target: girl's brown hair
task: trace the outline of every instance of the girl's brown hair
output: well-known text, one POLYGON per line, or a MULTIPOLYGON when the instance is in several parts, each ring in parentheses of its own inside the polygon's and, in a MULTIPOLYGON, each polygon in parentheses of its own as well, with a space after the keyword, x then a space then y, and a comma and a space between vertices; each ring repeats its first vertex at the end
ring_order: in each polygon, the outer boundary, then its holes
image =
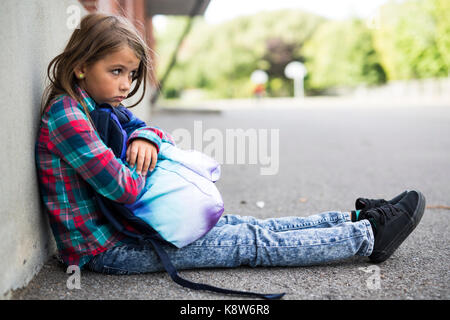
POLYGON ((85 16, 80 23, 79 29, 75 29, 64 51, 53 59, 50 63, 47 70, 47 75, 51 83, 45 88, 41 102, 41 117, 44 113, 46 108, 55 97, 61 94, 67 94, 78 101, 83 107, 89 119, 90 119, 87 107, 75 87, 77 83, 74 73, 75 68, 84 64, 90 66, 107 55, 127 45, 133 50, 140 61, 139 67, 133 79, 136 83, 135 87, 128 97, 132 97, 138 90, 143 81, 143 92, 140 98, 131 108, 140 103, 144 97, 147 83, 148 80, 152 85, 156 85, 154 74, 151 63, 150 54, 150 49, 142 38, 137 30, 131 22, 124 17, 99 13, 93 13, 85 16))

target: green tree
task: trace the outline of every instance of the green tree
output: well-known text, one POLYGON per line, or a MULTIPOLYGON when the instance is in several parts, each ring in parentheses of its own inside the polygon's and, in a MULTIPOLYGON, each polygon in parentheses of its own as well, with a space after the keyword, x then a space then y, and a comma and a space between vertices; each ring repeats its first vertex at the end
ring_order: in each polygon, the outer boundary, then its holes
POLYGON ((304 48, 304 52, 306 59, 306 65, 310 75, 306 82, 306 88, 318 90, 336 86, 351 86, 363 83, 370 84, 374 84, 383 83, 386 79, 384 71, 380 63, 378 55, 374 48, 371 31, 365 25, 362 21, 356 19, 348 21, 330 21, 322 25, 316 32, 304 48))
MULTIPOLYGON (((178 64, 167 81, 164 93, 177 91, 188 88, 202 88, 208 91, 212 97, 224 97, 226 98, 251 96, 252 86, 249 75, 256 69, 262 69, 267 71, 270 77, 280 78, 283 83, 288 84, 287 80, 279 76, 279 70, 285 66, 291 59, 302 59, 300 50, 305 41, 310 38, 317 26, 325 20, 318 16, 294 10, 283 10, 274 12, 264 12, 251 16, 239 17, 219 25, 210 26, 198 17, 191 33, 187 38, 179 55, 178 64), (281 52, 285 48, 289 48, 288 56, 281 61, 274 58, 270 44, 275 38, 282 47, 281 52)), ((165 64, 162 58, 167 55, 163 51, 170 47, 168 39, 181 32, 172 30, 175 28, 183 28, 179 18, 174 18, 173 24, 171 20, 166 33, 157 35, 158 46, 157 50, 161 57, 160 70, 165 64)), ((276 85, 277 91, 284 91, 276 85)))
POLYGON ((446 0, 433 0, 431 12, 435 19, 436 29, 435 37, 438 50, 440 54, 445 65, 447 72, 447 76, 450 71, 450 1, 446 0))
MULTIPOLYGON (((201 88, 212 97, 222 98, 249 97, 252 93, 251 73, 256 69, 265 70, 269 75, 267 90, 270 96, 281 96, 292 95, 292 82, 284 77, 284 68, 290 61, 297 60, 306 63, 308 74, 304 82, 308 93, 312 93, 336 86, 353 86, 361 84, 379 84, 389 80, 448 76, 450 68, 450 0, 408 0, 401 2, 392 1, 381 7, 375 28, 369 29, 365 21, 354 19, 343 21, 330 21, 319 16, 296 10, 283 10, 240 17, 218 25, 208 25, 201 17, 197 18, 190 34, 184 42, 178 57, 178 61, 163 89, 165 97, 177 97, 181 91, 191 88, 201 88)), ((183 17, 171 17, 165 33, 157 33, 158 70, 160 75, 164 72, 175 44, 187 20, 183 17)))
POLYGON ((390 2, 380 8, 380 21, 378 28, 374 30, 375 44, 376 48, 380 53, 382 64, 386 71, 389 80, 435 77, 448 76, 449 26, 449 15, 448 0, 410 0, 402 3, 390 2))

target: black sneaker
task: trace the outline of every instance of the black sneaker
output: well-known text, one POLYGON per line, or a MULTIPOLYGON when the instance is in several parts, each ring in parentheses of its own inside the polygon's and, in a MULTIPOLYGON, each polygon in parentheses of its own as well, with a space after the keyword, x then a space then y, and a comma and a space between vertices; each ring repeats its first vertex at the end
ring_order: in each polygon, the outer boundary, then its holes
POLYGON ((391 200, 379 199, 358 198, 355 203, 355 206, 356 210, 367 210, 384 205, 385 204, 391 204, 393 205, 399 202, 407 193, 407 191, 403 192, 392 199, 391 200))
POLYGON ((424 212, 426 199, 420 191, 410 191, 397 203, 393 205, 388 203, 378 207, 362 211, 358 220, 364 219, 368 219, 371 223, 374 234, 375 240, 373 251, 369 258, 373 263, 379 263, 384 261, 389 258, 420 222, 424 212))

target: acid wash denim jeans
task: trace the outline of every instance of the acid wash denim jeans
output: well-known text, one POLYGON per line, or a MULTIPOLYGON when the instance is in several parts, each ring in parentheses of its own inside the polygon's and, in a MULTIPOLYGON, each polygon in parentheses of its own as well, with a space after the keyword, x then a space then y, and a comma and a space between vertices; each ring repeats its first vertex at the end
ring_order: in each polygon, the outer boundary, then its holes
MULTIPOLYGON (((356 222, 350 222, 350 213, 331 211, 305 217, 288 217, 264 219, 257 219, 253 217, 233 215, 222 216, 214 228, 203 237, 185 247, 179 249, 174 247, 164 246, 174 266, 180 270, 184 269, 249 266, 253 267, 290 266, 306 266, 324 263, 347 258, 357 255, 364 256, 369 256, 373 250, 374 238, 371 226, 368 220, 363 220, 356 222)), ((139 244, 130 240, 128 244, 112 248, 96 256, 87 264, 87 268, 93 271, 110 274, 134 274, 163 271, 163 266, 150 244, 139 244)))

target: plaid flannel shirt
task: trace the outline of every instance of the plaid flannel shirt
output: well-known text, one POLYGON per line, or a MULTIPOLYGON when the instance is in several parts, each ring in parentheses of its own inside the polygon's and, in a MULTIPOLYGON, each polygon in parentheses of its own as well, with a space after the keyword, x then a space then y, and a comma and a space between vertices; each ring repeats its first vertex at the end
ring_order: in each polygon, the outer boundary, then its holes
MULTIPOLYGON (((122 243, 123 235, 117 232, 105 219, 97 207, 91 189, 88 184, 105 197, 120 203, 134 203, 145 186, 145 179, 114 155, 113 151, 104 144, 86 116, 84 109, 76 100, 67 95, 61 95, 52 100, 42 117, 35 149, 37 170, 41 196, 49 216, 49 221, 62 261, 67 265, 84 266, 93 256, 122 243)), ((131 114, 132 118, 125 129, 128 135, 127 146, 133 139, 144 138, 155 144, 159 152, 160 143, 165 140, 174 144, 172 137, 157 127, 150 127, 131 114)), ((84 90, 77 86, 76 90, 80 93, 90 112, 96 108, 97 104, 84 90)), ((125 226, 132 231, 132 226, 125 226)))

